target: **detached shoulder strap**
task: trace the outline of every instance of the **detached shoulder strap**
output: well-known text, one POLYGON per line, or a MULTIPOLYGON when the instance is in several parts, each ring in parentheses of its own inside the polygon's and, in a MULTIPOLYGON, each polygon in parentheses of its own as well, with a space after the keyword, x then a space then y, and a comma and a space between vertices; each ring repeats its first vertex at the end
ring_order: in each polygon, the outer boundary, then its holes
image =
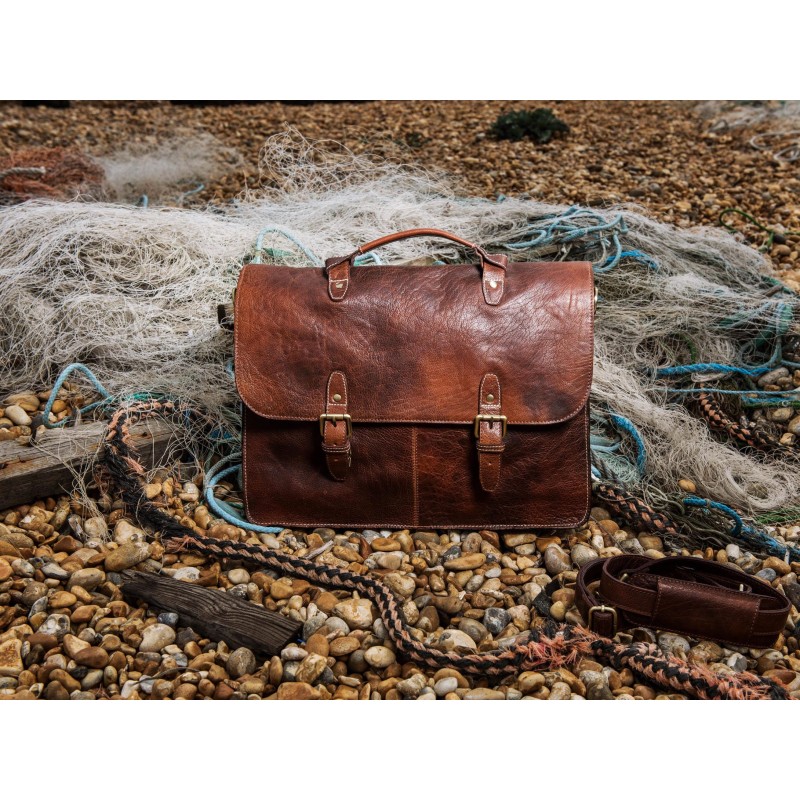
POLYGON ((786 597, 761 580, 720 563, 689 557, 652 558, 622 555, 590 562, 579 570, 576 589, 576 602, 589 627, 598 634, 612 638, 619 629, 644 626, 737 645, 758 648, 770 647, 783 629, 790 610, 790 603, 786 597))

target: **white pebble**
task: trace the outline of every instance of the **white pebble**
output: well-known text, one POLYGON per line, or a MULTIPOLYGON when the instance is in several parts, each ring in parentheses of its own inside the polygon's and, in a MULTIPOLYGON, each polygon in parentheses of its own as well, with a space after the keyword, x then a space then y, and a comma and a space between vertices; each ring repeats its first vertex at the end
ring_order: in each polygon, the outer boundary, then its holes
POLYGON ((24 409, 17 405, 10 405, 5 408, 5 416, 16 425, 27 426, 31 424, 32 420, 31 418, 24 409))

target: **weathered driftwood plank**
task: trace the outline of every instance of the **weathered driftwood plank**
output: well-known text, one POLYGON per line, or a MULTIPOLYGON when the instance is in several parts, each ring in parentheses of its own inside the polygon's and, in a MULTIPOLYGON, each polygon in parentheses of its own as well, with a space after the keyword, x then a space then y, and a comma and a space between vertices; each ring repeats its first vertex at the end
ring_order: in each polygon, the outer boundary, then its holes
POLYGON ((297 638, 301 628, 300 623, 247 601, 233 597, 224 592, 187 583, 170 578, 126 569, 122 574, 124 582, 120 587, 124 595, 142 600, 159 609, 178 613, 182 625, 188 626, 216 641, 223 640, 232 648, 246 647, 257 653, 270 656, 279 654, 286 645, 297 638))
MULTIPOLYGON (((102 444, 105 427, 104 422, 94 422, 71 428, 40 429, 33 445, 23 445, 14 440, 0 442, 0 510, 47 496, 71 491, 74 481, 74 474, 86 460, 96 455, 102 444)), ((146 467, 150 467, 164 454, 171 436, 171 428, 162 420, 150 420, 136 425, 132 429, 134 440, 146 467)))

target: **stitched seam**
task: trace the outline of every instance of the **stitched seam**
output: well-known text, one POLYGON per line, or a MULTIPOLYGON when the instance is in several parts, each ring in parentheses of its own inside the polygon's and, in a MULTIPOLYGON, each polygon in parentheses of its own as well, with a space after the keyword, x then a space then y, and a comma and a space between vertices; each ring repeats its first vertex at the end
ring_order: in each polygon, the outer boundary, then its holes
POLYGON ((246 437, 247 425, 246 420, 247 414, 243 406, 242 413, 242 455, 243 493, 243 505, 246 519, 251 519, 251 512, 249 507, 247 486, 248 484, 247 463, 247 435, 246 437))
MULTIPOLYGON (((656 624, 655 621, 658 617, 662 597, 661 584, 660 580, 657 585, 656 602, 650 617, 654 624, 656 624)), ((647 616, 647 614, 640 614, 642 616, 647 616)))
POLYGON ((759 598, 756 603, 754 608, 748 633, 748 639, 752 637, 761 603, 761 599, 759 598))
POLYGON ((328 527, 336 529, 356 528, 367 529, 380 527, 387 529, 402 529, 411 528, 419 530, 423 529, 444 530, 474 530, 478 528, 497 531, 508 530, 523 530, 570 529, 581 523, 572 520, 555 523, 529 522, 505 524, 498 524, 482 521, 466 524, 459 523, 439 522, 429 525, 405 522, 337 522, 301 521, 272 521, 262 520, 248 515, 248 521, 261 525, 275 527, 279 526, 304 528, 309 527, 328 527))
MULTIPOLYGON (((371 418, 353 418, 353 423, 368 424, 430 424, 453 425, 474 425, 474 417, 470 419, 451 419, 447 420, 435 419, 408 419, 386 418, 371 418)), ((524 426, 539 427, 558 424, 571 420, 585 407, 588 393, 582 404, 573 412, 562 418, 551 420, 530 420, 508 421, 508 427, 517 426, 524 426)), ((264 419, 279 421, 313 422, 318 420, 318 416, 298 416, 265 414, 252 407, 250 403, 243 399, 242 402, 256 415, 264 419)))
POLYGON ((416 427, 412 427, 412 513, 413 525, 415 528, 418 524, 419 514, 418 470, 417 453, 417 431, 416 427))

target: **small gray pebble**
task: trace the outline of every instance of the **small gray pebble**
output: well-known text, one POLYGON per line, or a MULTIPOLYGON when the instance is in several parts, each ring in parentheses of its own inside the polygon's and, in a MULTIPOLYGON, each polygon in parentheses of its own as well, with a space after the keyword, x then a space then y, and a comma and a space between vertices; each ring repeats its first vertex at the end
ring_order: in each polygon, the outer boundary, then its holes
POLYGON ((734 653, 727 659, 726 664, 736 672, 743 672, 747 670, 747 660, 745 656, 739 653, 734 653))
POLYGON ((159 614, 157 618, 158 622, 168 625, 173 628, 176 628, 179 620, 179 615, 174 612, 164 612, 159 614))
POLYGON ((175 654, 171 656, 176 663, 177 667, 184 669, 188 668, 188 663, 189 659, 185 653, 180 652, 175 654))
POLYGON ((65 580, 69 577, 69 573, 65 570, 56 562, 49 562, 42 567, 42 572, 46 577, 58 580, 65 580))
POLYGON ((48 602, 48 597, 44 596, 35 601, 32 605, 29 612, 28 616, 29 618, 38 613, 46 611, 48 602))
POLYGON ((327 617, 324 614, 320 613, 315 615, 306 621, 303 626, 302 637, 306 641, 327 621, 327 617))
POLYGON ((316 683, 330 684, 337 683, 337 679, 330 667, 326 666, 320 676, 317 680, 316 683))
POLYGON ((487 609, 484 614, 483 623, 492 635, 496 636, 510 623, 510 616, 507 610, 503 608, 492 607, 487 609))
POLYGON ((196 641, 201 637, 190 627, 178 629, 175 642, 179 647, 184 648, 189 642, 196 641))

